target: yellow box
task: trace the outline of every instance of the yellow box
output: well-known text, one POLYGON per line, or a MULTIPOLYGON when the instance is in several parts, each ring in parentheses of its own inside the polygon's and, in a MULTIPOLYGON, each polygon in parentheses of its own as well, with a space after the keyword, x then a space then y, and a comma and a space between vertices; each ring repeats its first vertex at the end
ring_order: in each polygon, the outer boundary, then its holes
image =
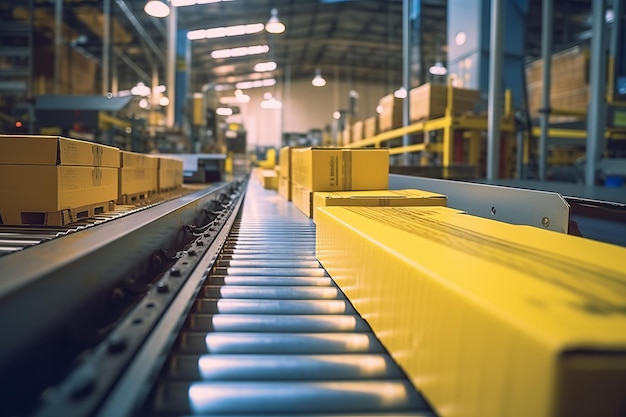
POLYGON ((297 208, 307 216, 311 218, 313 217, 312 206, 313 192, 309 189, 301 185, 296 183, 292 183, 291 190, 292 202, 296 208, 297 208))
POLYGON ((364 121, 360 120, 353 123, 351 131, 351 142, 355 142, 359 141, 363 139, 364 125, 364 121))
POLYGON ((160 156, 154 156, 158 160, 157 169, 158 174, 157 179, 157 190, 160 192, 174 189, 182 186, 184 178, 183 165, 183 161, 175 158, 171 158, 160 156))
POLYGON ((158 172, 158 159, 145 154, 125 151, 121 151, 120 156, 119 193, 118 201, 121 203, 127 203, 135 197, 143 196, 144 198, 157 190, 158 172))
POLYGON ((267 169, 262 171, 262 183, 265 189, 277 190, 278 188, 278 180, 279 178, 277 172, 273 170, 269 170, 267 169))
POLYGON ((370 117, 364 120, 364 138, 370 138, 377 135, 379 133, 378 126, 378 117, 373 116, 375 117, 370 117))
POLYGON ((52 224, 47 221, 47 214, 84 207, 117 199, 118 185, 118 169, 109 167, 77 166, 16 165, 0 165, 0 216, 4 224, 52 224))
POLYGON ((378 117, 378 125, 380 132, 386 131, 402 127, 403 126, 402 111, 402 101, 403 99, 395 97, 394 94, 390 94, 378 100, 382 110, 378 117))
POLYGON ((116 168, 120 166, 119 148, 117 148, 90 142, 55 136, 21 135, 0 135, 0 164, 17 165, 39 165, 54 166, 58 165, 73 166, 89 166, 112 167, 116 168))
MULTIPOLYGON (((436 118, 444 116, 447 104, 447 99, 448 87, 445 85, 435 85, 427 83, 412 89, 409 94, 410 100, 410 120, 413 121, 436 118)), ((453 88, 453 114, 461 114, 473 111, 476 104, 480 97, 480 92, 476 90, 453 88)))
POLYGON ((108 207, 108 202, 117 198, 119 155, 119 149, 94 143, 55 136, 15 135, 0 135, 0 216, 4 224, 51 224, 48 220, 49 215, 66 210, 72 210, 103 203, 102 207, 108 207))
POLYGON ((317 208, 321 207, 342 206, 346 207, 351 206, 375 207, 394 206, 398 207, 413 206, 447 206, 447 197, 444 195, 421 190, 409 189, 401 190, 381 190, 359 191, 327 192, 315 192, 312 200, 313 206, 309 211, 315 220, 317 208))
POLYGON ((292 181, 312 191, 336 191, 388 189, 389 167, 389 149, 354 149, 332 148, 302 148, 292 150, 292 181))
POLYGON ((623 406, 626 377, 626 271, 622 261, 626 256, 625 248, 527 226, 517 226, 467 215, 447 214, 439 207, 350 207, 325 207, 317 211, 317 257, 396 360, 441 416, 524 417, 618 415, 623 406))

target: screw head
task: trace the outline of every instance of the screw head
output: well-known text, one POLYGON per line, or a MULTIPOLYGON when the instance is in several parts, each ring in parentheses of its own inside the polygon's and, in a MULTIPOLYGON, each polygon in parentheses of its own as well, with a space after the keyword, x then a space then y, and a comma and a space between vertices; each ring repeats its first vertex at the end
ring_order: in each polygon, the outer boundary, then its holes
POLYGON ((175 267, 172 267, 169 272, 171 276, 176 277, 180 277, 181 275, 181 270, 179 268, 175 267))
POLYGON ((117 335, 112 335, 108 343, 108 352, 112 354, 115 354, 120 353, 126 349, 127 343, 125 338, 121 336, 117 335))
POLYGON ((546 217, 543 217, 542 220, 542 225, 545 227, 549 227, 550 225, 550 219, 546 217))
POLYGON ((157 292, 160 293, 165 293, 169 292, 169 288, 168 284, 162 281, 161 281, 157 283, 157 292))

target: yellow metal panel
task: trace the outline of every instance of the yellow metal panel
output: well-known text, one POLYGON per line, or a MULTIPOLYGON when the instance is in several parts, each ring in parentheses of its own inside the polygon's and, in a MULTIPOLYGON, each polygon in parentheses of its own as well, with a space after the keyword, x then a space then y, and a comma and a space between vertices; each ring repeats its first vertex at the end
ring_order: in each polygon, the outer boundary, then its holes
POLYGON ((591 384, 582 375, 580 360, 587 374, 593 373, 595 415, 608 415, 620 406, 622 399, 615 392, 623 392, 626 373, 623 363, 626 352, 626 271, 620 260, 626 257, 625 248, 526 226, 518 226, 462 214, 443 207, 325 207, 317 211, 317 257, 373 329, 388 350, 443 417, 479 416, 484 417, 543 417, 564 415, 564 402, 572 415, 589 415, 577 413, 590 398, 576 393, 591 384), (578 375, 577 384, 564 377, 572 368, 578 375), (562 358, 574 355, 579 363, 575 369, 562 358), (605 360, 600 362, 592 359, 599 356, 605 360))

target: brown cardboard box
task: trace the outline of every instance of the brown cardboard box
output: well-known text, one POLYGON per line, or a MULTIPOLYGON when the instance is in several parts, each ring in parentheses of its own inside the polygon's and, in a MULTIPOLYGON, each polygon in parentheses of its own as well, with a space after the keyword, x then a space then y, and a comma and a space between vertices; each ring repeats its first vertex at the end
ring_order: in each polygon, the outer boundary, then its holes
POLYGON ((299 148, 292 151, 292 182, 300 185, 312 191, 332 191, 365 190, 387 189, 389 173, 389 150, 384 148, 358 149, 334 148, 299 148))
POLYGON ((429 206, 447 206, 447 197, 444 195, 421 190, 409 189, 401 190, 379 190, 357 191, 327 192, 315 192, 312 200, 313 204, 311 211, 313 218, 315 219, 317 208, 322 207, 340 206, 347 207, 361 206, 364 207, 384 207, 429 206))
POLYGON ((364 122, 361 120, 355 122, 352 126, 351 140, 352 142, 356 142, 361 140, 365 137, 363 135, 364 129, 364 122))
POLYGON ((385 96, 379 100, 379 104, 382 108, 382 110, 378 117, 379 123, 379 131, 382 132, 402 127, 403 126, 402 117, 402 99, 394 96, 394 94, 390 94, 385 96))
POLYGON ((370 117, 366 119, 365 118, 364 127, 364 138, 370 138, 376 136, 379 132, 378 125, 378 121, 379 121, 378 117, 374 116, 375 117, 370 117))
POLYGON ((0 135, 0 215, 4 224, 25 224, 64 225, 77 219, 71 214, 79 211, 91 215, 95 212, 110 210, 109 202, 117 198, 118 186, 119 149, 89 142, 51 136, 30 136, 0 135))
POLYGON ((157 190, 158 174, 158 159, 145 154, 123 151, 120 154, 119 194, 118 201, 121 204, 127 204, 139 199, 145 198, 157 190))
POLYGON ((279 194, 288 201, 292 200, 291 192, 292 172, 292 152, 295 147, 284 146, 280 149, 279 154, 279 171, 278 188, 279 194))
MULTIPOLYGON (((410 120, 415 121, 436 118, 444 116, 447 104, 447 99, 448 87, 444 85, 436 85, 427 83, 412 89, 409 94, 410 100, 410 120)), ((453 88, 453 114, 460 114, 472 112, 480 97, 480 92, 476 90, 453 88)))
POLYGON ((278 173, 274 170, 264 169, 266 170, 262 170, 262 184, 265 189, 278 190, 279 178, 278 173))
POLYGON ((157 190, 160 192, 174 189, 182 186, 184 177, 183 170, 183 161, 178 159, 165 157, 161 156, 157 156, 158 163, 157 190))
POLYGON ((308 188, 296 183, 292 183, 292 202, 296 208, 297 208, 302 212, 308 217, 313 218, 313 192, 308 188))

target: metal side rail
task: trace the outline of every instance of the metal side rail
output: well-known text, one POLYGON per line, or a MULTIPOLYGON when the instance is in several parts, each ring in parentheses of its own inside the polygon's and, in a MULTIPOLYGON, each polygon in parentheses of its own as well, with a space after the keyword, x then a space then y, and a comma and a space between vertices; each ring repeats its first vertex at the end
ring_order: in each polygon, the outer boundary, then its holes
POLYGON ((203 415, 254 416, 282 415, 287 416, 435 416, 432 411, 316 259, 315 254, 315 227, 312 221, 273 191, 265 190, 251 178, 241 210, 218 255, 204 255, 204 269, 200 265, 189 279, 192 288, 180 290, 194 296, 191 300, 167 313, 164 319, 100 410, 99 416, 122 415, 155 416, 203 415), (143 395, 144 400, 138 406, 137 399, 143 395), (177 314, 188 311, 182 318, 177 314))

